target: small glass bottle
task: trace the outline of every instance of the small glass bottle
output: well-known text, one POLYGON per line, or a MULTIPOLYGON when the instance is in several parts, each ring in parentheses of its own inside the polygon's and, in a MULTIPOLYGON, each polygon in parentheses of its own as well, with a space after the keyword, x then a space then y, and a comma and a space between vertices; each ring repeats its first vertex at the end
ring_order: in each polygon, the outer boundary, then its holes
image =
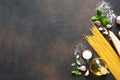
POLYGON ((99 58, 96 58, 94 59, 90 62, 89 68, 90 66, 90 71, 94 74, 98 76, 105 75, 110 72, 107 70, 107 66, 105 61, 103 59, 99 58))

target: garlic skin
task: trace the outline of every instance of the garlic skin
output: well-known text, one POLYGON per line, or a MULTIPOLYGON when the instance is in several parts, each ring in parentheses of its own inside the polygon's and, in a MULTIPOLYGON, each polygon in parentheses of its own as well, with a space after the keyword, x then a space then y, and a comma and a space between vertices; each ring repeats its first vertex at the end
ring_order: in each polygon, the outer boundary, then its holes
POLYGON ((98 28, 99 31, 103 31, 104 29, 101 27, 98 28))
POLYGON ((108 35, 109 34, 108 31, 104 31, 103 33, 104 35, 108 35))
POLYGON ((81 56, 78 55, 76 55, 76 59, 77 59, 81 56))

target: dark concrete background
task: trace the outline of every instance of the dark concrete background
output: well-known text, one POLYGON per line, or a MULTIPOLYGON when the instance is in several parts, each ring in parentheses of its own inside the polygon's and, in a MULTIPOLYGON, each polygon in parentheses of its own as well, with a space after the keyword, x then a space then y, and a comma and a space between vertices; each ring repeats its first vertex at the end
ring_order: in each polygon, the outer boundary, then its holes
MULTIPOLYGON (((83 34, 88 32, 89 30, 90 25, 91 27, 89 20, 91 16, 95 14, 95 7, 99 0, 0 0, 0 80, 109 80, 113 80, 113 78, 109 74, 106 79, 100 78, 91 77, 91 76, 86 78, 82 76, 80 77, 74 77, 70 75, 71 68, 70 64, 74 59, 73 52, 75 48, 75 44, 76 46, 82 39, 84 42, 83 34)), ((118 0, 112 0, 111 2, 115 10, 116 14, 119 14, 120 6, 120 1, 118 0)))

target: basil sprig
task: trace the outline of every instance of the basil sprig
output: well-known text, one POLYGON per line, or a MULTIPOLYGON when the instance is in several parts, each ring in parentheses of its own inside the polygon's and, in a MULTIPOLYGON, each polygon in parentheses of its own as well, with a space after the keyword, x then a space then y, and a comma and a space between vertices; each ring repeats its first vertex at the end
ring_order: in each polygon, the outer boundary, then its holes
POLYGON ((102 11, 101 8, 97 8, 97 15, 92 17, 91 20, 94 21, 98 20, 103 24, 101 25, 106 26, 109 22, 110 24, 110 20, 105 18, 105 16, 102 11))

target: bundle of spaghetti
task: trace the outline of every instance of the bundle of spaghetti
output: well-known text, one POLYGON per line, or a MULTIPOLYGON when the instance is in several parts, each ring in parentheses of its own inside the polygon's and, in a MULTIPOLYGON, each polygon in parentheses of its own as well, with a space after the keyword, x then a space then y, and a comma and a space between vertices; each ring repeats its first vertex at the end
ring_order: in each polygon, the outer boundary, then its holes
POLYGON ((120 68, 119 70, 120 64, 120 58, 119 57, 112 47, 109 43, 99 31, 94 24, 93 26, 90 30, 92 33, 92 35, 86 35, 85 38, 91 46, 96 52, 98 56, 104 60, 105 60, 105 61, 107 64, 108 68, 113 75, 116 79, 116 80, 120 80, 120 68))

